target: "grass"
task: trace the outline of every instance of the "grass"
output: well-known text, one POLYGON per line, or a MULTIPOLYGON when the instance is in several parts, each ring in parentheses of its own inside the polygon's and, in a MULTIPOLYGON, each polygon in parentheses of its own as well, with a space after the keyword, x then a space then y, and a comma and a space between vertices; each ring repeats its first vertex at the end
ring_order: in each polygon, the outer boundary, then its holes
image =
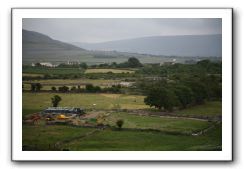
MULTIPOLYGON (((52 87, 56 87, 57 90, 59 86, 64 86, 64 85, 70 88, 74 86, 77 87, 78 85, 82 88, 84 88, 86 84, 92 84, 95 86, 100 86, 101 88, 110 87, 113 85, 118 84, 122 81, 121 80, 117 80, 97 79, 86 79, 80 78, 82 79, 64 79, 66 80, 61 79, 57 79, 39 80, 33 80, 23 81, 24 86, 24 90, 30 90, 31 88, 30 82, 31 83, 40 83, 42 86, 41 90, 51 90, 52 87)), ((39 74, 35 74, 33 75, 37 75, 39 74)))
POLYGON ((189 151, 204 150, 221 150, 221 126, 217 127, 204 135, 196 137, 192 136, 176 135, 164 134, 159 132, 131 131, 124 130, 118 131, 110 130, 108 129, 82 139, 79 139, 65 145, 64 147, 74 151, 79 151, 83 150, 88 151, 109 151, 107 150, 116 151, 114 150, 121 151, 184 151, 191 150, 189 151))
MULTIPOLYGON (((221 150, 222 140, 222 127, 220 125, 204 134, 199 136, 191 136, 190 133, 198 131, 208 127, 212 124, 211 122, 189 119, 184 119, 180 118, 176 119, 167 117, 157 117, 133 115, 125 112, 110 112, 110 115, 106 118, 106 122, 115 128, 117 119, 124 119, 124 124, 121 130, 117 130, 108 128, 82 138, 79 137, 98 129, 91 128, 75 127, 60 125, 55 125, 49 126, 42 123, 38 125, 23 125, 23 137, 22 144, 33 150, 59 150, 66 149, 76 151, 109 151, 107 150, 130 151, 198 151, 221 150), (63 142, 59 148, 57 149, 53 146, 58 142, 63 142), (160 131, 154 131, 146 130, 140 131, 136 129, 155 129, 160 131), (71 140, 69 142, 65 142, 67 140, 71 140)), ((139 109, 148 109, 149 107, 143 103, 144 96, 119 94, 70 94, 59 93, 62 98, 59 106, 67 106, 82 107, 86 109, 93 109, 90 113, 96 112, 107 113, 106 111, 114 108, 139 109)), ((51 98, 55 94, 49 93, 23 93, 23 115, 34 113, 43 110, 51 105, 51 98)), ((221 102, 207 102, 206 104, 186 109, 176 113, 184 113, 194 115, 202 114, 207 115, 215 115, 221 113, 221 102)))
POLYGON ((201 129, 209 127, 212 123, 205 121, 201 121, 197 120, 176 118, 162 117, 155 117, 145 116, 131 115, 127 113, 123 113, 119 112, 121 113, 111 113, 111 114, 107 119, 108 124, 112 126, 116 126, 116 121, 119 119, 123 119, 124 123, 123 127, 126 128, 150 129, 155 129, 163 131, 171 132, 175 132, 190 133, 201 130, 201 129))
POLYGON ((84 72, 87 73, 106 73, 110 72, 115 73, 134 73, 134 71, 133 70, 121 69, 88 69, 84 72))
POLYGON ((52 126, 47 126, 43 125, 33 126, 24 125, 23 128, 23 136, 22 145, 26 145, 32 147, 34 147, 40 150, 47 150, 49 149, 49 145, 53 148, 54 148, 54 144, 63 140, 65 140, 73 138, 79 135, 85 134, 94 130, 95 129, 83 128, 78 128, 67 126, 58 125, 52 126))
MULTIPOLYGON (((119 107, 123 109, 137 109, 148 108, 148 106, 144 104, 144 96, 135 95, 115 94, 86 94, 88 93, 74 94, 70 93, 66 94, 62 93, 58 93, 59 97, 60 95, 62 99, 59 106, 76 107, 81 107, 86 109, 90 109, 101 110, 107 109, 107 110, 119 107)), ((26 113, 24 112, 29 112, 30 109, 35 110, 43 110, 51 106, 51 98, 56 94, 48 93, 23 93, 23 109, 28 111, 23 111, 24 116, 26 113)))
POLYGON ((43 77, 44 75, 43 74, 39 74, 29 73, 22 73, 22 76, 25 77, 43 77))
POLYGON ((172 135, 158 132, 150 131, 142 131, 118 130, 105 129, 98 132, 82 138, 76 137, 87 134, 87 133, 96 130, 91 128, 73 127, 60 125, 48 126, 41 125, 39 126, 29 126, 23 125, 23 145, 36 148, 34 150, 49 150, 49 147, 53 148, 55 143, 66 140, 72 140, 68 142, 61 145, 60 149, 68 149, 74 151, 107 151, 111 150, 126 151, 139 151, 137 150, 144 151, 188 151, 186 150, 194 151, 198 150, 202 151, 211 150, 220 150, 222 142, 221 137, 221 125, 200 136, 172 135))
POLYGON ((84 73, 84 70, 83 69, 75 68, 54 68, 40 67, 36 67, 24 66, 22 72, 26 74, 26 73, 29 74, 50 74, 59 75, 76 74, 80 74, 84 73))
POLYGON ((70 86, 75 86, 79 85, 92 84, 96 86, 110 86, 118 83, 122 81, 120 80, 115 80, 97 79, 85 79, 81 78, 83 79, 64 79, 66 80, 60 79, 54 79, 42 80, 38 80, 24 81, 24 84, 27 86, 31 86, 26 83, 40 83, 44 86, 61 86, 65 85, 70 86))
POLYGON ((222 102, 218 101, 213 101, 211 102, 206 102, 205 104, 201 105, 199 105, 182 110, 178 112, 177 113, 177 114, 181 115, 185 115, 202 116, 208 116, 212 117, 213 116, 217 116, 222 115, 222 102))

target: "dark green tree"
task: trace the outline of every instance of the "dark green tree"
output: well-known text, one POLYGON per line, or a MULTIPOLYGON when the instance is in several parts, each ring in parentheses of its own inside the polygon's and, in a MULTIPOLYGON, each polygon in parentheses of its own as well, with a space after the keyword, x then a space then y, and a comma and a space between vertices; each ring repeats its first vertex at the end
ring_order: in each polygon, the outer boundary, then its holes
POLYGON ((177 96, 180 103, 183 109, 184 108, 185 108, 193 102, 193 95, 194 97, 192 90, 190 88, 183 85, 178 85, 174 87, 174 91, 176 95, 177 96))
POLYGON ((52 91, 56 91, 56 87, 54 86, 52 87, 51 88, 52 91))
POLYGON ((138 59, 134 57, 130 57, 128 60, 128 67, 132 67, 133 68, 138 67, 142 67, 142 65, 138 59))
POLYGON ((151 107, 155 106, 153 107, 160 109, 164 108, 167 111, 172 111, 174 107, 179 105, 179 101, 175 94, 172 90, 168 89, 165 87, 156 86, 152 86, 152 87, 148 92, 146 97, 144 100, 145 104, 149 105, 151 107))
POLYGON ((58 95, 56 95, 52 97, 51 100, 53 107, 57 107, 60 101, 62 100, 60 96, 58 95))
POLYGON ((116 125, 117 125, 119 129, 121 129, 124 123, 125 122, 121 119, 120 119, 116 121, 116 125))
POLYGON ((36 91, 40 91, 42 87, 43 86, 39 83, 34 84, 36 85, 36 91))

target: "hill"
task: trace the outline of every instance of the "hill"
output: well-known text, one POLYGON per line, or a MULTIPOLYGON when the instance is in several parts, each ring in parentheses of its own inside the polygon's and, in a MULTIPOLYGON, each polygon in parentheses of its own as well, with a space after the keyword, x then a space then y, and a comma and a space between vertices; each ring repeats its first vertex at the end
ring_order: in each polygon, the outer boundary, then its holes
POLYGON ((69 57, 71 57, 80 53, 81 53, 86 50, 79 47, 53 39, 43 34, 36 32, 24 30, 22 30, 22 47, 23 61, 27 58, 31 58, 35 59, 36 58, 41 59, 50 58, 69 57))
POLYGON ((217 57, 222 56, 222 34, 215 34, 213 35, 191 35, 169 36, 160 36, 146 37, 131 39, 113 41, 98 43, 73 43, 73 44, 86 49, 91 50, 104 50, 109 51, 114 50, 122 52, 142 53, 147 54, 155 55, 180 56, 215 56, 217 57))

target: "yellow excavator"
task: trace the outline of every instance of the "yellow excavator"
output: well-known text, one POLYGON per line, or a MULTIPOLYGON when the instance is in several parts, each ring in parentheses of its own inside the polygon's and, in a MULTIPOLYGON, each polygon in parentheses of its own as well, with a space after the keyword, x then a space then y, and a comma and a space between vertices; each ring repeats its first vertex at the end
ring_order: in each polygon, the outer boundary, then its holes
POLYGON ((65 120, 70 118, 62 114, 61 114, 57 116, 57 119, 60 120, 65 120))

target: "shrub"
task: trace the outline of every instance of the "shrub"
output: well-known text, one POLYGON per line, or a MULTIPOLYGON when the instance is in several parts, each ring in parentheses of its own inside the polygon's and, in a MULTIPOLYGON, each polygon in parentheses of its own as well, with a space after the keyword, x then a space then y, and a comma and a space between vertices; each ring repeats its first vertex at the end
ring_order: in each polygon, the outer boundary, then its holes
POLYGON ((119 128, 120 129, 121 129, 124 123, 125 122, 121 119, 120 119, 116 121, 116 123, 119 128))

